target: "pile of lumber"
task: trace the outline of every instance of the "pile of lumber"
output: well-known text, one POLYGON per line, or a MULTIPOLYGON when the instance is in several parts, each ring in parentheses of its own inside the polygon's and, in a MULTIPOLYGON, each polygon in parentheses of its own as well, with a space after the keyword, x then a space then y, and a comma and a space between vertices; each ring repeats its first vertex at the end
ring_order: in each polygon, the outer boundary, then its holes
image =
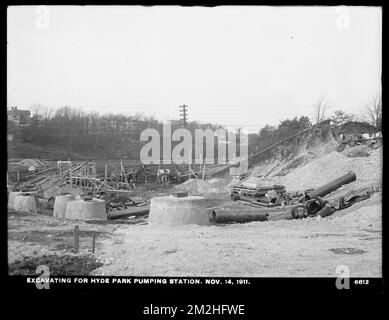
POLYGON ((37 190, 41 197, 47 199, 54 196, 58 195, 62 193, 69 192, 74 188, 70 183, 70 177, 77 174, 80 170, 82 168, 88 164, 88 161, 83 162, 72 162, 70 166, 65 170, 60 171, 60 169, 56 167, 49 168, 45 170, 35 173, 27 177, 28 179, 21 188, 25 187, 25 188, 33 186, 37 190))

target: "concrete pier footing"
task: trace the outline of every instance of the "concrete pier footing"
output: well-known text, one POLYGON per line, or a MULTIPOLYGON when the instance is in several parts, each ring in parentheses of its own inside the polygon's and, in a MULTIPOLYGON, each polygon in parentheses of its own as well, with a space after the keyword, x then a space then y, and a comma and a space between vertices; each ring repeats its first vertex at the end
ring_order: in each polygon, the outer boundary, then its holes
POLYGON ((75 196, 71 194, 66 194, 62 195, 56 196, 54 204, 53 212, 53 216, 59 218, 65 218, 66 206, 69 200, 70 201, 75 200, 75 196))
POLYGON ((181 197, 168 196, 156 197, 151 199, 149 218, 149 225, 184 225, 188 224, 209 225, 209 217, 207 213, 205 201, 204 197, 196 196, 181 197))
POLYGON ((37 192, 34 191, 30 192, 20 192, 22 191, 12 192, 12 190, 9 194, 8 199, 8 207, 15 209, 14 205, 14 201, 16 197, 16 196, 23 195, 30 195, 36 197, 38 196, 37 192))
POLYGON ((36 202, 35 197, 32 195, 17 195, 14 199, 13 208, 18 211, 22 212, 37 213, 36 202))
POLYGON ((70 219, 95 220, 107 220, 107 213, 106 208, 105 201, 99 200, 72 200, 68 201, 66 205, 65 218, 70 219))

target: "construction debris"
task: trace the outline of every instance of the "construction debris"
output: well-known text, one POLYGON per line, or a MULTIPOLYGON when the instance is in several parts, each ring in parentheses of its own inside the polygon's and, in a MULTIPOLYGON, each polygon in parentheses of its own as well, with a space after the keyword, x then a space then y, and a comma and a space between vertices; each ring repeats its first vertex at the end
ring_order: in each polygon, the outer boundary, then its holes
POLYGON ((281 185, 275 185, 267 187, 259 186, 255 184, 241 182, 234 186, 230 194, 230 198, 235 201, 239 199, 245 201, 260 204, 272 204, 277 205, 281 204, 281 202, 285 195, 285 187, 281 185))
POLYGON ((210 216, 211 221, 216 222, 237 222, 260 221, 275 220, 267 214, 270 209, 264 209, 264 207, 274 207, 275 213, 278 209, 281 214, 276 220, 281 219, 298 219, 317 216, 324 217, 331 215, 336 211, 349 207, 354 203, 369 198, 372 192, 366 192, 361 195, 355 195, 348 199, 340 197, 336 204, 322 199, 322 198, 346 184, 350 183, 356 180, 356 174, 351 171, 346 174, 326 184, 315 189, 309 189, 302 192, 301 191, 290 194, 286 193, 284 186, 274 185, 271 187, 265 187, 261 186, 256 183, 239 183, 233 187, 230 195, 231 199, 240 203, 254 207, 263 208, 261 209, 223 209, 213 210, 210 216))

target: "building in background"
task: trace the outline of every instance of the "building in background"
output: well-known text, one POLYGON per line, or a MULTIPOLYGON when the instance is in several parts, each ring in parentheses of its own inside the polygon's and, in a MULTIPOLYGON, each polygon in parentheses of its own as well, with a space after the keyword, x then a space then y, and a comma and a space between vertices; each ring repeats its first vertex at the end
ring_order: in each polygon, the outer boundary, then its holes
POLYGON ((17 126, 28 125, 30 124, 31 112, 28 110, 22 110, 17 108, 17 106, 12 106, 10 111, 8 109, 7 114, 8 122, 17 126))

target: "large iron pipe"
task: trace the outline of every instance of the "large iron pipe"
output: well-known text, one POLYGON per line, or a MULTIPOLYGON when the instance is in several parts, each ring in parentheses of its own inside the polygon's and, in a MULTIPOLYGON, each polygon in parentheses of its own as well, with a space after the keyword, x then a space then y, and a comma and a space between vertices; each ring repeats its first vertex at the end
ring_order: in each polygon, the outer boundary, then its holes
POLYGON ((325 206, 325 202, 319 197, 315 197, 307 201, 305 204, 307 211, 308 215, 313 215, 317 213, 319 211, 325 206))
POLYGON ((122 210, 114 211, 110 211, 108 214, 108 219, 111 220, 119 219, 124 218, 131 216, 141 216, 149 214, 150 208, 150 206, 143 206, 141 207, 136 207, 122 210))
POLYGON ((285 208, 281 209, 271 209, 263 208, 253 209, 232 208, 228 209, 217 209, 208 211, 210 220, 212 222, 220 223, 233 222, 240 222, 261 221, 265 221, 271 216, 286 215, 290 212, 290 208, 288 209, 285 208))
POLYGON ((267 221, 286 220, 293 219, 292 212, 291 208, 286 209, 286 208, 283 210, 281 210, 277 212, 269 212, 269 214, 267 218, 267 221))
POLYGON ((317 197, 323 197, 326 195, 339 188, 343 185, 350 183, 356 180, 356 174, 351 171, 346 174, 314 190, 306 195, 307 200, 310 199, 317 197))
POLYGON ((322 218, 332 215, 336 210, 336 208, 332 207, 327 204, 316 214, 319 216, 324 217, 322 218))

